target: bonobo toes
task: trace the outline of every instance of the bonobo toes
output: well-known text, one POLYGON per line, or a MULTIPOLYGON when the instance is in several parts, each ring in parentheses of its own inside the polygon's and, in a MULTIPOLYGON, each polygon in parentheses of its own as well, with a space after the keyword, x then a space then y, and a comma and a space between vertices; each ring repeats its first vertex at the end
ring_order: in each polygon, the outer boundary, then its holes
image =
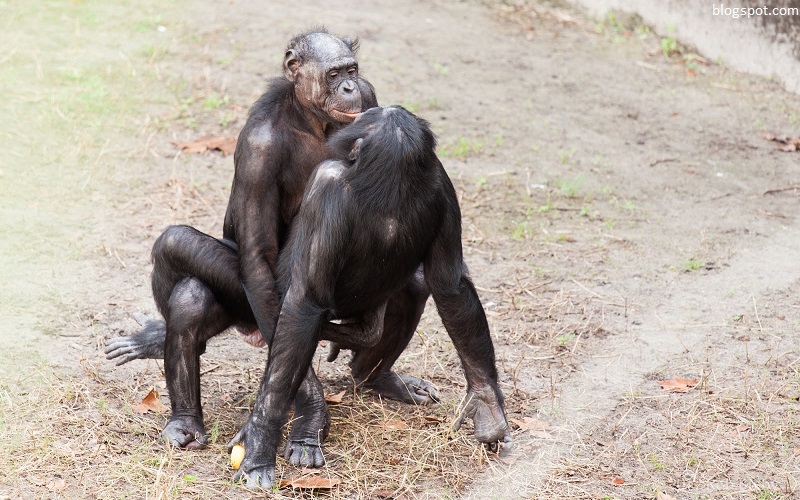
POLYGON ((467 395, 466 402, 453 427, 457 431, 467 416, 473 419, 475 439, 486 444, 491 451, 498 451, 502 448, 510 448, 513 441, 510 434, 503 407, 502 397, 498 396, 499 392, 489 388, 481 390, 470 390, 467 395))
POLYGON ((325 462, 321 447, 318 442, 308 442, 308 440, 295 441, 290 439, 286 447, 284 455, 286 459, 291 465, 307 467, 319 467, 324 466, 325 462))
POLYGON ((226 446, 229 454, 237 443, 245 448, 245 455, 238 470, 233 477, 233 481, 243 481, 249 490, 267 490, 273 486, 275 479, 275 448, 268 443, 267 434, 260 428, 254 425, 248 420, 242 428, 226 446))
POLYGON ((432 384, 422 379, 405 375, 400 375, 394 372, 386 372, 370 376, 362 385, 363 388, 368 389, 384 397, 406 403, 411 403, 421 405, 436 403, 440 401, 436 387, 432 384))
POLYGON ((173 416, 162 431, 161 435, 167 442, 173 446, 189 449, 203 449, 208 443, 209 437, 205 432, 202 420, 194 416, 173 416))

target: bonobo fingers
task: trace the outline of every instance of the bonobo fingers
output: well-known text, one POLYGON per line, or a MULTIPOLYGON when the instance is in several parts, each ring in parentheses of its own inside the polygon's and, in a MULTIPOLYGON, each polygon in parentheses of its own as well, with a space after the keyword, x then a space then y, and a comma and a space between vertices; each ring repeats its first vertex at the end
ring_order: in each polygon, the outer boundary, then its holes
POLYGON ((371 376, 362 386, 387 398, 397 400, 406 403, 422 405, 440 402, 437 388, 432 384, 422 379, 410 376, 397 374, 394 372, 388 372, 371 376))
POLYGON ((162 431, 161 435, 172 446, 189 449, 203 449, 208 443, 209 437, 205 432, 202 421, 198 417, 180 416, 173 416, 162 431))
POLYGON ((316 468, 323 466, 325 462, 321 446, 317 443, 305 442, 308 440, 297 441, 289 440, 286 447, 284 456, 291 465, 316 468))
MULTIPOLYGON (((166 336, 166 330, 164 321, 150 319, 145 321, 142 330, 130 336, 115 337, 107 341, 105 351, 107 359, 117 359, 116 364, 121 365, 135 359, 164 359, 164 344, 166 336)), ((141 321, 141 317, 136 320, 141 321)))
POLYGON ((466 397, 466 401, 453 427, 454 430, 458 430, 467 416, 472 418, 474 423, 474 434, 477 440, 486 444, 492 451, 496 451, 500 448, 511 446, 512 442, 502 403, 502 398, 498 396, 497 392, 490 387, 479 390, 470 389, 466 397))

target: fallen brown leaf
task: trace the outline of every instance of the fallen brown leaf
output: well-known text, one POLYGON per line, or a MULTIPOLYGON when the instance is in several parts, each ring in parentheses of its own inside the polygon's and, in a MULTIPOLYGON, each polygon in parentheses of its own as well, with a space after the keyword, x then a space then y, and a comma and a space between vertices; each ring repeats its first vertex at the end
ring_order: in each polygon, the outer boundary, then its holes
POLYGON ((163 413, 167 411, 167 407, 160 402, 158 393, 153 387, 148 394, 144 397, 140 403, 132 407, 132 410, 137 413, 146 414, 149 410, 158 413, 163 413))
POLYGON ((423 417, 424 419, 425 420, 429 422, 442 423, 446 421, 444 418, 433 415, 427 415, 423 417))
POLYGON ((623 478, 617 477, 613 479, 612 482, 615 485, 621 485, 625 483, 625 481, 623 478))
POLYGON ((770 134, 763 134, 762 137, 768 141, 777 142, 784 145, 777 148, 781 151, 786 152, 794 152, 800 150, 800 137, 796 137, 794 138, 786 136, 784 137, 780 137, 770 134))
POLYGON ((692 379, 688 379, 677 378, 658 382, 661 386, 662 390, 666 392, 677 393, 688 393, 689 389, 697 385, 699 381, 692 379))
POLYGON ((324 394, 324 400, 330 404, 338 404, 342 403, 346 390, 342 390, 342 391, 336 394, 324 394))
POLYGON ((800 447, 795 447, 793 450, 794 457, 795 456, 800 456, 800 447))
POLYGON ((232 154, 235 150, 237 140, 235 138, 217 137, 207 136, 195 141, 189 142, 176 143, 174 144, 187 154, 197 154, 202 153, 208 150, 219 150, 226 156, 232 154))
POLYGON ((518 426, 520 430, 529 431, 533 435, 544 439, 548 439, 552 436, 548 432, 551 428, 549 423, 529 417, 524 417, 523 420, 512 418, 509 420, 518 426))
POLYGON ((408 425, 404 422, 400 420, 391 420, 385 421, 380 425, 385 429, 390 430, 394 430, 409 429, 408 425))
POLYGON ((328 478, 315 475, 309 475, 298 478, 285 480, 280 481, 281 487, 291 487, 294 489, 331 489, 341 483, 341 479, 337 478, 328 478))

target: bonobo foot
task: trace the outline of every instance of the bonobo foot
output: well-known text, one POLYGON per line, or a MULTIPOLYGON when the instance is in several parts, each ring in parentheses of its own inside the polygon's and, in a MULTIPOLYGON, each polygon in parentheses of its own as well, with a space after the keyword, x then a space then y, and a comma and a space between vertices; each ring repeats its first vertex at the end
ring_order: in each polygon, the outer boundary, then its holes
POLYGON ((325 462, 322 449, 322 443, 329 433, 331 419, 327 404, 322 400, 318 402, 298 406, 298 399, 295 398, 295 416, 284 454, 285 458, 291 465, 307 467, 322 467, 325 462))
MULTIPOLYGON (((113 338, 107 341, 105 353, 108 360, 118 358, 115 365, 121 365, 135 359, 164 359, 164 346, 166 335, 166 327, 163 320, 144 319, 142 330, 133 335, 113 338)), ((141 323, 140 318, 135 318, 141 323)))
POLYGON ((490 386, 480 390, 472 389, 468 391, 465 405, 453 426, 453 430, 458 430, 467 416, 472 418, 474 423, 474 434, 476 439, 485 444, 490 451, 497 452, 504 448, 510 449, 513 441, 510 434, 503 407, 502 396, 498 390, 493 390, 490 386))
POLYGON ((290 439, 287 444, 284 455, 285 459, 292 465, 296 466, 311 467, 315 468, 323 466, 325 463, 321 445, 318 441, 309 439, 299 440, 290 439))
POLYGON ((248 420, 242 428, 227 445, 228 453, 232 451, 233 446, 240 443, 245 449, 245 456, 233 477, 233 481, 243 481, 248 489, 253 490, 263 489, 268 490, 273 486, 275 479, 275 453, 274 446, 271 450, 266 435, 268 434, 248 420))
POLYGON ((173 415, 163 430, 161 434, 166 441, 173 446, 189 449, 202 449, 208 444, 209 438, 205 431, 202 419, 195 416, 177 416, 173 415))
POLYGON ((440 402, 438 391, 434 385, 424 380, 415 377, 404 375, 400 375, 391 371, 371 375, 360 387, 370 390, 384 397, 406 403, 411 403, 421 405, 440 402))

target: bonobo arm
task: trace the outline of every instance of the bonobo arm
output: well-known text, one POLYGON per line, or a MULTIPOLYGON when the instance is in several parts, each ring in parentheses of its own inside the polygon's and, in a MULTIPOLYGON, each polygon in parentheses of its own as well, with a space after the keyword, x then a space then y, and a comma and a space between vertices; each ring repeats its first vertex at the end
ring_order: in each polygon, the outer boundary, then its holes
POLYGON ((442 169, 443 210, 441 228, 424 262, 424 272, 426 280, 444 325, 460 357, 468 385, 466 404, 454 426, 458 429, 466 416, 473 418, 476 439, 493 447, 498 442, 510 444, 511 440, 504 410, 503 396, 498 386, 494 350, 485 314, 475 289, 467 273, 462 254, 460 216, 456 195, 451 183, 442 169))
POLYGON ((279 248, 278 229, 280 222, 280 194, 277 182, 281 158, 269 123, 259 123, 254 126, 245 128, 240 136, 234 158, 235 170, 227 217, 234 226, 225 228, 226 232, 232 230, 234 239, 239 247, 240 278, 258 327, 268 344, 272 339, 279 309, 279 300, 276 279, 276 265, 279 248))

